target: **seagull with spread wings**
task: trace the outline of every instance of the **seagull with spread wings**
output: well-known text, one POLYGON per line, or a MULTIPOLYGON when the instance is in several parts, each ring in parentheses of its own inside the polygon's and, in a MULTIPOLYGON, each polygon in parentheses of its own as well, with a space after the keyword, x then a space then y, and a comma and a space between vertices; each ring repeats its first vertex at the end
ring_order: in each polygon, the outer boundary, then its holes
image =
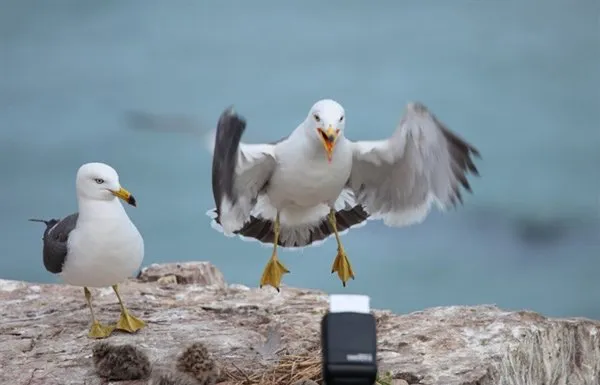
POLYGON ((212 173, 212 186, 216 207, 207 213, 213 220, 213 226, 227 235, 237 235, 273 245, 273 253, 262 274, 259 286, 270 285, 279 290, 282 276, 290 271, 278 260, 277 247, 302 248, 335 235, 337 243, 337 253, 331 271, 337 273, 344 286, 354 273, 339 236, 340 232, 361 224, 368 219, 381 219, 388 226, 400 227, 422 222, 434 204, 443 211, 462 202, 460 186, 471 192, 467 177, 469 173, 479 175, 472 156, 480 157, 477 149, 452 132, 422 103, 409 103, 399 124, 390 138, 377 141, 352 141, 345 137, 346 116, 344 108, 335 100, 325 99, 315 103, 304 120, 289 136, 275 143, 249 144, 240 141, 247 122, 230 107, 221 114, 215 134, 212 173))

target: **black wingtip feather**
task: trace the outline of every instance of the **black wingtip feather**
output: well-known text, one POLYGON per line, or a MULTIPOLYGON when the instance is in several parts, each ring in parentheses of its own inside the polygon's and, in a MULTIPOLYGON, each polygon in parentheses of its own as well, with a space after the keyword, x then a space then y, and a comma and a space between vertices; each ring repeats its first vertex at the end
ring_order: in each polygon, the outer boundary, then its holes
POLYGON ((32 218, 34 219, 28 219, 28 221, 40 223, 44 223, 46 227, 44 234, 45 235, 47 234, 49 230, 57 224, 60 220, 54 218, 47 220, 42 219, 38 219, 32 218))
POLYGON ((460 190, 457 189, 456 193, 456 197, 462 206, 463 203, 464 204, 460 190))
POLYGON ((37 222, 45 223, 49 222, 47 220, 39 219, 28 219, 28 221, 37 222))
POLYGON ((218 120, 214 146, 212 170, 212 183, 213 195, 218 216, 222 197, 225 196, 233 202, 237 201, 234 192, 234 175, 237 159, 237 154, 242 135, 246 127, 246 120, 235 112, 232 104, 222 112, 218 120))
MULTIPOLYGON (((432 117, 441 130, 448 143, 448 147, 453 164, 452 170, 455 178, 459 181, 462 187, 469 193, 473 193, 472 189, 466 175, 471 174, 477 177, 481 176, 473 161, 473 156, 477 158, 481 158, 480 152, 472 145, 448 129, 443 123, 434 116, 432 117)), ((451 197, 450 202, 455 208, 459 204, 463 205, 462 193, 461 195, 460 186, 456 185, 454 189, 454 197, 451 197)))

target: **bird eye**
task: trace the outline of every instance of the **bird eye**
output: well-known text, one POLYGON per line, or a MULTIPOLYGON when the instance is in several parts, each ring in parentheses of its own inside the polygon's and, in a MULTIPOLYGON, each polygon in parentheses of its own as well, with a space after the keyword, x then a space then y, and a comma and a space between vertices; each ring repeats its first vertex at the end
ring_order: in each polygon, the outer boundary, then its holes
POLYGON ((313 116, 316 122, 320 122, 321 120, 318 114, 314 114, 313 116))
POLYGON ((98 184, 103 184, 105 181, 103 179, 99 178, 95 178, 94 181, 98 184))
POLYGON ((344 118, 344 116, 342 115, 339 120, 339 122, 342 122, 344 118))

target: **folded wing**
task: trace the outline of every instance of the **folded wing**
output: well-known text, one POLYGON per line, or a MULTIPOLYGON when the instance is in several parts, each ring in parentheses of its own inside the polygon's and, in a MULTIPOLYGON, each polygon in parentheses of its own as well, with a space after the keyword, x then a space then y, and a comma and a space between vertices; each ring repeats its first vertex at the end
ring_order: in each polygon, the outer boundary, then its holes
POLYGON ((45 223, 46 227, 43 237, 43 262, 47 271, 56 274, 61 273, 68 254, 68 242, 70 234, 76 228, 78 217, 78 213, 74 213, 60 220, 56 219, 45 220, 41 219, 30 219, 30 221, 45 223))

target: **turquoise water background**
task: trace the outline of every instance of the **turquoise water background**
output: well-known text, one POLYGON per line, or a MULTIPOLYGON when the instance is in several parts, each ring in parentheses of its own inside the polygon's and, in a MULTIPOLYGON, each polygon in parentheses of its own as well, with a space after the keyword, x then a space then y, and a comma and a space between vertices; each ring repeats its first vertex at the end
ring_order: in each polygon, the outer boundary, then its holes
POLYGON ((253 142, 276 140, 296 127, 316 100, 333 97, 347 109, 347 135, 353 139, 378 139, 391 135, 407 101, 421 100, 455 131, 477 146, 483 157, 478 164, 482 177, 471 180, 475 194, 466 196, 464 206, 444 215, 434 212, 423 224, 406 228, 387 228, 376 221, 343 237, 357 277, 344 289, 330 270, 336 249, 334 240, 302 252, 281 252, 280 257, 292 272, 284 277, 285 284, 338 292, 370 294, 373 306, 406 312, 437 305, 493 303, 509 309, 525 308, 556 316, 600 316, 600 1, 535 1, 515 2, 469 1, 318 1, 290 2, 262 1, 30 1, 2 0, 0 20, 0 277, 43 282, 59 281, 44 270, 41 259, 42 225, 26 221, 32 217, 60 217, 76 210, 74 175, 82 162, 107 161, 119 171, 122 183, 137 196, 139 207, 126 209, 146 239, 145 263, 207 259, 223 271, 228 281, 256 287, 270 250, 253 243, 227 238, 212 229, 204 212, 213 207, 210 179, 211 160, 200 135, 214 126, 221 111, 232 102, 250 123, 243 140, 253 142), (132 112, 188 119, 195 132, 133 129, 127 118, 132 112))

